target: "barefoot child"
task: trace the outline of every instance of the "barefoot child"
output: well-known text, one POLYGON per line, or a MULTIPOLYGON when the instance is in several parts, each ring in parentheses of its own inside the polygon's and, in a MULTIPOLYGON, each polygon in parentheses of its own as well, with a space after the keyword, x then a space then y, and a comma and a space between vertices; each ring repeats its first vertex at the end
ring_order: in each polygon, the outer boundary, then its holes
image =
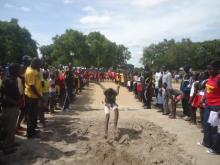
POLYGON ((118 106, 116 102, 116 97, 119 93, 119 91, 120 85, 119 87, 118 85, 117 90, 115 90, 111 88, 108 89, 104 91, 105 99, 105 105, 104 109, 105 113, 105 136, 103 137, 107 138, 108 136, 108 127, 110 115, 110 110, 113 110, 114 112, 114 133, 117 133, 117 126, 119 113, 118 110, 118 106))

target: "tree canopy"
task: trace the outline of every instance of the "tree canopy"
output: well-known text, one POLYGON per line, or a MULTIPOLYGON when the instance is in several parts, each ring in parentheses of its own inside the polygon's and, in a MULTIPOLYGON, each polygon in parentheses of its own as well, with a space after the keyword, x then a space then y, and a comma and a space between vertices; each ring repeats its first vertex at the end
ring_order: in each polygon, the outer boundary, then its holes
POLYGON ((10 22, 4 21, 0 21, 0 64, 3 65, 12 62, 21 62, 22 58, 22 56, 27 55, 33 57, 37 56, 37 48, 36 41, 31 38, 31 34, 29 32, 26 28, 23 28, 18 25, 18 20, 16 19, 11 19, 11 21, 10 22))
POLYGON ((186 64, 190 64, 193 68, 198 70, 203 69, 205 69, 208 63, 212 60, 220 57, 220 40, 216 40, 200 42, 193 42, 189 39, 183 39, 179 42, 177 42, 173 39, 169 40, 165 39, 163 41, 158 43, 159 44, 152 44, 149 46, 144 48, 143 52, 143 56, 140 61, 144 64, 150 64, 155 68, 159 67, 163 65, 167 65, 172 69, 178 69, 186 64))
POLYGON ((55 36, 53 39, 53 44, 40 47, 40 50, 43 57, 48 63, 53 65, 64 64, 71 62, 75 65, 88 67, 92 66, 97 67, 108 67, 115 66, 127 63, 131 56, 127 48, 123 45, 118 45, 115 43, 108 40, 105 36, 98 32, 92 32, 87 35, 75 30, 69 29, 63 34, 55 36))

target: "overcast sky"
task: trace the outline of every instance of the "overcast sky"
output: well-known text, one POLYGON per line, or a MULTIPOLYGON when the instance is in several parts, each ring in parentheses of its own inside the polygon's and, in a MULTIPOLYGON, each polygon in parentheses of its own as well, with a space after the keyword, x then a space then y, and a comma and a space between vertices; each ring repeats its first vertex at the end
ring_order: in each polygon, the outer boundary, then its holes
POLYGON ((0 0, 0 20, 9 20, 13 17, 19 19, 19 23, 22 27, 26 27, 31 33, 33 38, 41 45, 50 44, 52 42, 51 38, 57 34, 59 35, 65 32, 67 28, 78 30, 87 34, 92 31, 99 31, 112 41, 126 45, 132 53, 132 58, 129 62, 137 66, 140 66, 139 60, 142 54, 143 48, 151 43, 156 43, 163 40, 165 38, 169 39, 172 38, 179 40, 182 38, 190 38, 194 41, 202 41, 220 38, 220 0, 34 0, 0 0))

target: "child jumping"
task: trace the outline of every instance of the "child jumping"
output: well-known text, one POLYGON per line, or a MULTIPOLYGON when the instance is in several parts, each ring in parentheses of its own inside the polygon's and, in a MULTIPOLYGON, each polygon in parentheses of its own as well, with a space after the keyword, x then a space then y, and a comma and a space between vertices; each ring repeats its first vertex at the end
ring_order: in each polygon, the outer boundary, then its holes
POLYGON ((105 114, 105 134, 104 138, 106 139, 108 136, 108 127, 110 116, 110 110, 113 110, 114 112, 114 132, 115 136, 117 132, 117 127, 118 119, 119 115, 118 106, 116 102, 116 97, 119 93, 119 91, 120 85, 119 87, 118 85, 117 90, 115 90, 111 88, 108 89, 104 91, 105 99, 105 104, 104 108, 105 114))

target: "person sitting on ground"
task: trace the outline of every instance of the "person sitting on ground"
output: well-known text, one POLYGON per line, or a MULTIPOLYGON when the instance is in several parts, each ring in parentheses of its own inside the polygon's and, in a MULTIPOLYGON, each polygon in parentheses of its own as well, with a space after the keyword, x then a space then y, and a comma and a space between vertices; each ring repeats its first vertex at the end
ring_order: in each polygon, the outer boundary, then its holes
POLYGON ((20 98, 20 94, 18 89, 17 78, 21 73, 21 69, 19 64, 13 63, 8 68, 9 75, 3 80, 1 88, 1 94, 2 110, 3 114, 7 120, 7 123, 5 123, 5 127, 6 133, 5 138, 3 144, 3 151, 5 154, 9 154, 15 152, 16 150, 14 141, 14 137, 16 130, 16 125, 19 112, 18 103, 20 98))
POLYGON ((107 138, 108 136, 108 127, 110 116, 110 110, 113 110, 114 112, 114 132, 116 136, 117 130, 117 126, 119 113, 118 110, 118 106, 116 102, 116 97, 119 93, 119 91, 120 85, 119 87, 118 85, 117 90, 115 90, 111 88, 108 89, 104 91, 105 99, 105 105, 104 109, 105 113, 105 134, 104 138, 107 138))

